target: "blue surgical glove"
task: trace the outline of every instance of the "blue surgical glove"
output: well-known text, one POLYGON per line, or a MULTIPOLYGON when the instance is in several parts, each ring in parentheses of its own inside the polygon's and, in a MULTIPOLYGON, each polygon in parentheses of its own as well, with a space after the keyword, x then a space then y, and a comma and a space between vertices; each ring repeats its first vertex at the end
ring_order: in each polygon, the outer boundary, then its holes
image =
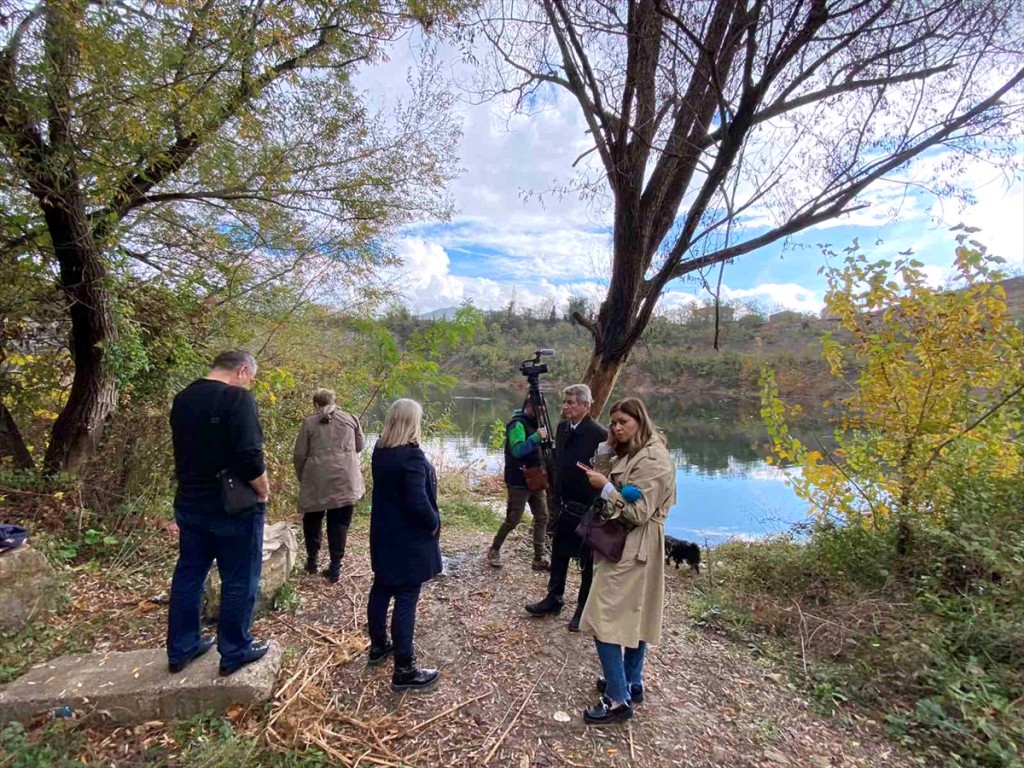
POLYGON ((633 503, 642 498, 642 492, 636 487, 632 485, 624 485, 620 492, 624 500, 629 503, 633 503))

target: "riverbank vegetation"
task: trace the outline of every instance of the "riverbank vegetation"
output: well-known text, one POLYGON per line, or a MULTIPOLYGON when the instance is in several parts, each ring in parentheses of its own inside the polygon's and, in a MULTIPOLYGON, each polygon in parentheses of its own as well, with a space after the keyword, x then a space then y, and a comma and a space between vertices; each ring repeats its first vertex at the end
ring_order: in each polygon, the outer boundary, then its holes
POLYGON ((938 764, 1012 766, 1024 761, 1024 444, 1020 441, 1024 403, 1024 341, 1020 317, 1009 313, 996 262, 960 235, 955 264, 957 290, 934 292, 926 287, 920 264, 908 259, 873 263, 854 251, 841 268, 829 269, 828 309, 846 330, 846 343, 826 336, 821 347, 834 377, 846 381, 848 367, 857 366, 849 391, 838 400, 833 447, 806 445, 792 436, 787 423, 795 409, 784 403, 770 368, 763 375, 763 415, 773 435, 775 459, 788 470, 795 489, 811 506, 815 518, 796 533, 756 543, 733 542, 713 550, 713 578, 701 579, 692 612, 702 624, 756 637, 774 636, 821 710, 830 712, 865 707, 882 712, 894 736, 938 764))

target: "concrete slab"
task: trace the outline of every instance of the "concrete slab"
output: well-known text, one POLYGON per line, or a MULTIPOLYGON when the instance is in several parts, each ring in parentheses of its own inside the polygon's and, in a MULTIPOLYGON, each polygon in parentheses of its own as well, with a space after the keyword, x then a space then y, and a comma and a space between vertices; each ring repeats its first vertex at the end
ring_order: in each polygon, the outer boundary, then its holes
POLYGON ((33 667, 23 676, 0 689, 0 726, 14 720, 26 722, 36 714, 68 706, 76 716, 95 716, 110 722, 130 724, 187 717, 206 711, 222 712, 233 704, 254 705, 270 699, 281 664, 282 648, 275 641, 264 658, 225 678, 218 676, 219 655, 213 650, 178 674, 168 673, 165 649, 149 649, 62 657, 33 667))

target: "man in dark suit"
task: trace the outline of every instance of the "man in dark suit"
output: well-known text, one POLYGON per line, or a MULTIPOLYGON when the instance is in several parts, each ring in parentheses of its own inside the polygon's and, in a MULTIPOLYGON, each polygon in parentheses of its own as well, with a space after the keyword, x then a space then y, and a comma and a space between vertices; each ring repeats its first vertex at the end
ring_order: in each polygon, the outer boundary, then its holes
POLYGON ((579 558, 582 568, 582 577, 575 612, 569 626, 569 631, 579 631, 579 620, 588 596, 593 574, 593 561, 589 549, 575 531, 583 513, 599 493, 589 485, 586 473, 577 466, 577 461, 589 465, 599 446, 607 440, 607 430, 590 416, 592 397, 589 386, 578 383, 563 390, 562 413, 564 418, 557 426, 554 454, 556 473, 554 490, 559 512, 555 525, 547 596, 542 601, 526 605, 527 612, 534 616, 555 615, 561 612, 568 568, 571 559, 579 558))

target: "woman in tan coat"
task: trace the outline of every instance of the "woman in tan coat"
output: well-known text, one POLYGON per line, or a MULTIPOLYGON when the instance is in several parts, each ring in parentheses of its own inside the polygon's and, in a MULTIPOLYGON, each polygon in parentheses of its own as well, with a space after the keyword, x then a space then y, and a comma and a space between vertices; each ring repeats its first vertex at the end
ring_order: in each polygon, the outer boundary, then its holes
POLYGON ((303 526, 307 553, 306 572, 316 573, 324 518, 326 514, 330 565, 322 574, 332 582, 338 583, 354 506, 365 493, 358 455, 364 448, 364 437, 360 423, 356 417, 343 411, 334 404, 335 393, 327 388, 314 391, 313 401, 318 410, 303 421, 293 451, 293 464, 300 483, 299 509, 303 516, 303 526))
POLYGON ((632 717, 632 704, 643 700, 643 664, 647 643, 660 643, 664 597, 664 523, 676 498, 675 465, 643 402, 635 398, 626 398, 613 404, 610 415, 609 442, 616 452, 608 476, 596 470, 586 471, 591 485, 599 489, 606 504, 605 516, 620 519, 629 530, 621 559, 616 563, 595 552, 593 585, 581 619, 581 629, 594 635, 604 676, 598 679, 597 688, 603 695, 598 703, 584 712, 584 721, 589 724, 602 724, 626 720, 632 717))

